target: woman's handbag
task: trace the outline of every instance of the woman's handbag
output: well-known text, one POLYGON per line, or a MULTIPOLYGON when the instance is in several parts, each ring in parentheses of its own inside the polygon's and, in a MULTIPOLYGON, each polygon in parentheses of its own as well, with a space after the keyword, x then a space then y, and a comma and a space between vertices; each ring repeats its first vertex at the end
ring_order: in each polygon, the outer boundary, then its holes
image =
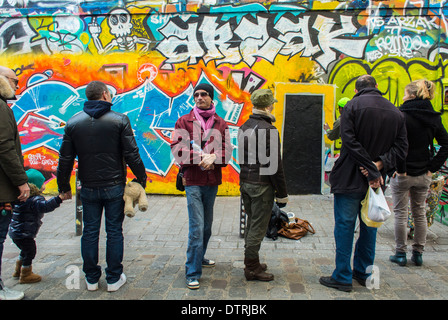
POLYGON ((380 227, 384 221, 385 221, 390 217, 391 213, 385 197, 381 187, 380 187, 375 190, 369 186, 365 199, 361 202, 362 206, 361 211, 361 218, 366 225, 370 227, 380 227))
POLYGON ((296 217, 294 222, 290 223, 282 221, 282 228, 278 231, 278 235, 280 235, 284 237, 292 239, 297 240, 305 236, 309 232, 313 233, 314 235, 315 231, 311 224, 306 220, 301 219, 296 217))

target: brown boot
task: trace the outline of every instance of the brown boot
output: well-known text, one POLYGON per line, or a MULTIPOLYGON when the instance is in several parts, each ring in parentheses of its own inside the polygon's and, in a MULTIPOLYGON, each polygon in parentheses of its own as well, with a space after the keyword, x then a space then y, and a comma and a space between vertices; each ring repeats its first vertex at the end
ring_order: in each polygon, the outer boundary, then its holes
POLYGON ((266 273, 263 269, 260 263, 258 258, 245 258, 244 261, 245 267, 244 272, 246 279, 246 280, 250 281, 254 280, 265 281, 271 281, 274 279, 274 275, 269 273, 266 273))
POLYGON ((30 266, 26 267, 22 266, 20 276, 19 283, 24 284, 31 283, 35 283, 41 281, 41 276, 38 275, 33 273, 32 270, 32 266, 30 266))
POLYGON ((19 278, 20 276, 21 269, 22 265, 22 260, 17 260, 16 263, 15 270, 12 275, 15 278, 19 278))

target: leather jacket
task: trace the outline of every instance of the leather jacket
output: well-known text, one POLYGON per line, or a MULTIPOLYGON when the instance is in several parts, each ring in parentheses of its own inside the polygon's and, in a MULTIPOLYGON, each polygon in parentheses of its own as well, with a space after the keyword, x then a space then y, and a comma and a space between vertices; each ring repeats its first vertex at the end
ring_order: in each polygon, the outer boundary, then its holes
POLYGON ((238 134, 240 173, 240 181, 255 184, 261 184, 265 185, 270 184, 274 187, 276 195, 277 201, 282 202, 287 202, 288 196, 282 159, 281 157, 280 142, 278 131, 271 123, 272 119, 268 116, 260 114, 251 114, 249 118, 240 128, 238 134), (273 161, 267 162, 259 157, 270 154, 271 152, 273 157, 277 159, 268 159, 273 161), (276 170, 270 174, 263 174, 263 171, 269 172, 269 170, 262 170, 268 168, 272 165, 276 165, 276 170), (259 150, 260 143, 259 139, 264 139, 266 144, 265 147, 266 150, 259 150), (276 134, 275 146, 270 143, 272 134, 276 134), (252 134, 255 137, 251 138, 252 134))
POLYGON ((67 122, 62 144, 59 153, 59 162, 57 172, 57 179, 59 192, 65 192, 70 191, 70 178, 75 158, 78 157, 78 177, 83 187, 103 187, 126 183, 126 163, 130 168, 140 184, 145 188, 147 176, 145 168, 140 156, 138 147, 136 143, 129 119, 126 115, 110 110, 112 104, 105 101, 87 101, 84 106, 84 110, 76 114, 67 122))

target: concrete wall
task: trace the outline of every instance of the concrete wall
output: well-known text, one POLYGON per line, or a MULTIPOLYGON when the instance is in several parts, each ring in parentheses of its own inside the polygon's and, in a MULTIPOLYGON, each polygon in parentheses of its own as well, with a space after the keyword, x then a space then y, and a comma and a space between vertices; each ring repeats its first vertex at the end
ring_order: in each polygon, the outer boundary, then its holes
MULTIPOLYGON (((150 179, 147 189, 149 193, 177 193, 174 186, 177 169, 170 151, 169 140, 176 120, 193 106, 192 89, 197 83, 206 82, 214 85, 217 111, 228 123, 233 137, 234 158, 224 171, 224 182, 219 194, 239 195, 236 131, 251 113, 250 93, 259 88, 271 88, 279 101, 275 106, 276 125, 282 134, 285 114, 301 115, 287 111, 286 95, 321 95, 323 103, 315 111, 322 113, 322 121, 331 124, 338 115, 334 103, 343 96, 354 97, 354 81, 362 74, 371 73, 378 81, 380 90, 397 106, 401 105, 405 85, 416 79, 425 78, 437 83, 437 94, 433 104, 436 110, 444 112, 444 84, 448 47, 445 42, 447 34, 446 1, 311 1, 281 2, 212 0, 208 1, 69 1, 0 0, 0 64, 14 69, 20 80, 17 100, 11 104, 20 129, 26 166, 42 170, 48 180, 47 192, 56 192, 55 173, 65 122, 82 108, 85 99, 84 88, 92 79, 106 81, 114 93, 113 109, 129 116, 150 179)), ((333 144, 322 135, 322 160, 327 149, 337 154, 340 140, 333 144)), ((321 126, 313 125, 300 133, 306 142, 306 130, 322 131, 321 126)), ((288 136, 280 136, 284 144, 288 142, 288 136)))

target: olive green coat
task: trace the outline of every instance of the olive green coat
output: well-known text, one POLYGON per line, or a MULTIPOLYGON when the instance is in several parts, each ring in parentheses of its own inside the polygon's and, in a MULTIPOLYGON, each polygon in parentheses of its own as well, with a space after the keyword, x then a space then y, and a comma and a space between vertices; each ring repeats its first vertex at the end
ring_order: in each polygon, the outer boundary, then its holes
POLYGON ((15 118, 13 112, 4 99, 0 95, 0 203, 16 201, 19 194, 19 190, 17 187, 27 182, 28 180, 24 167, 24 163, 19 135, 15 118))

